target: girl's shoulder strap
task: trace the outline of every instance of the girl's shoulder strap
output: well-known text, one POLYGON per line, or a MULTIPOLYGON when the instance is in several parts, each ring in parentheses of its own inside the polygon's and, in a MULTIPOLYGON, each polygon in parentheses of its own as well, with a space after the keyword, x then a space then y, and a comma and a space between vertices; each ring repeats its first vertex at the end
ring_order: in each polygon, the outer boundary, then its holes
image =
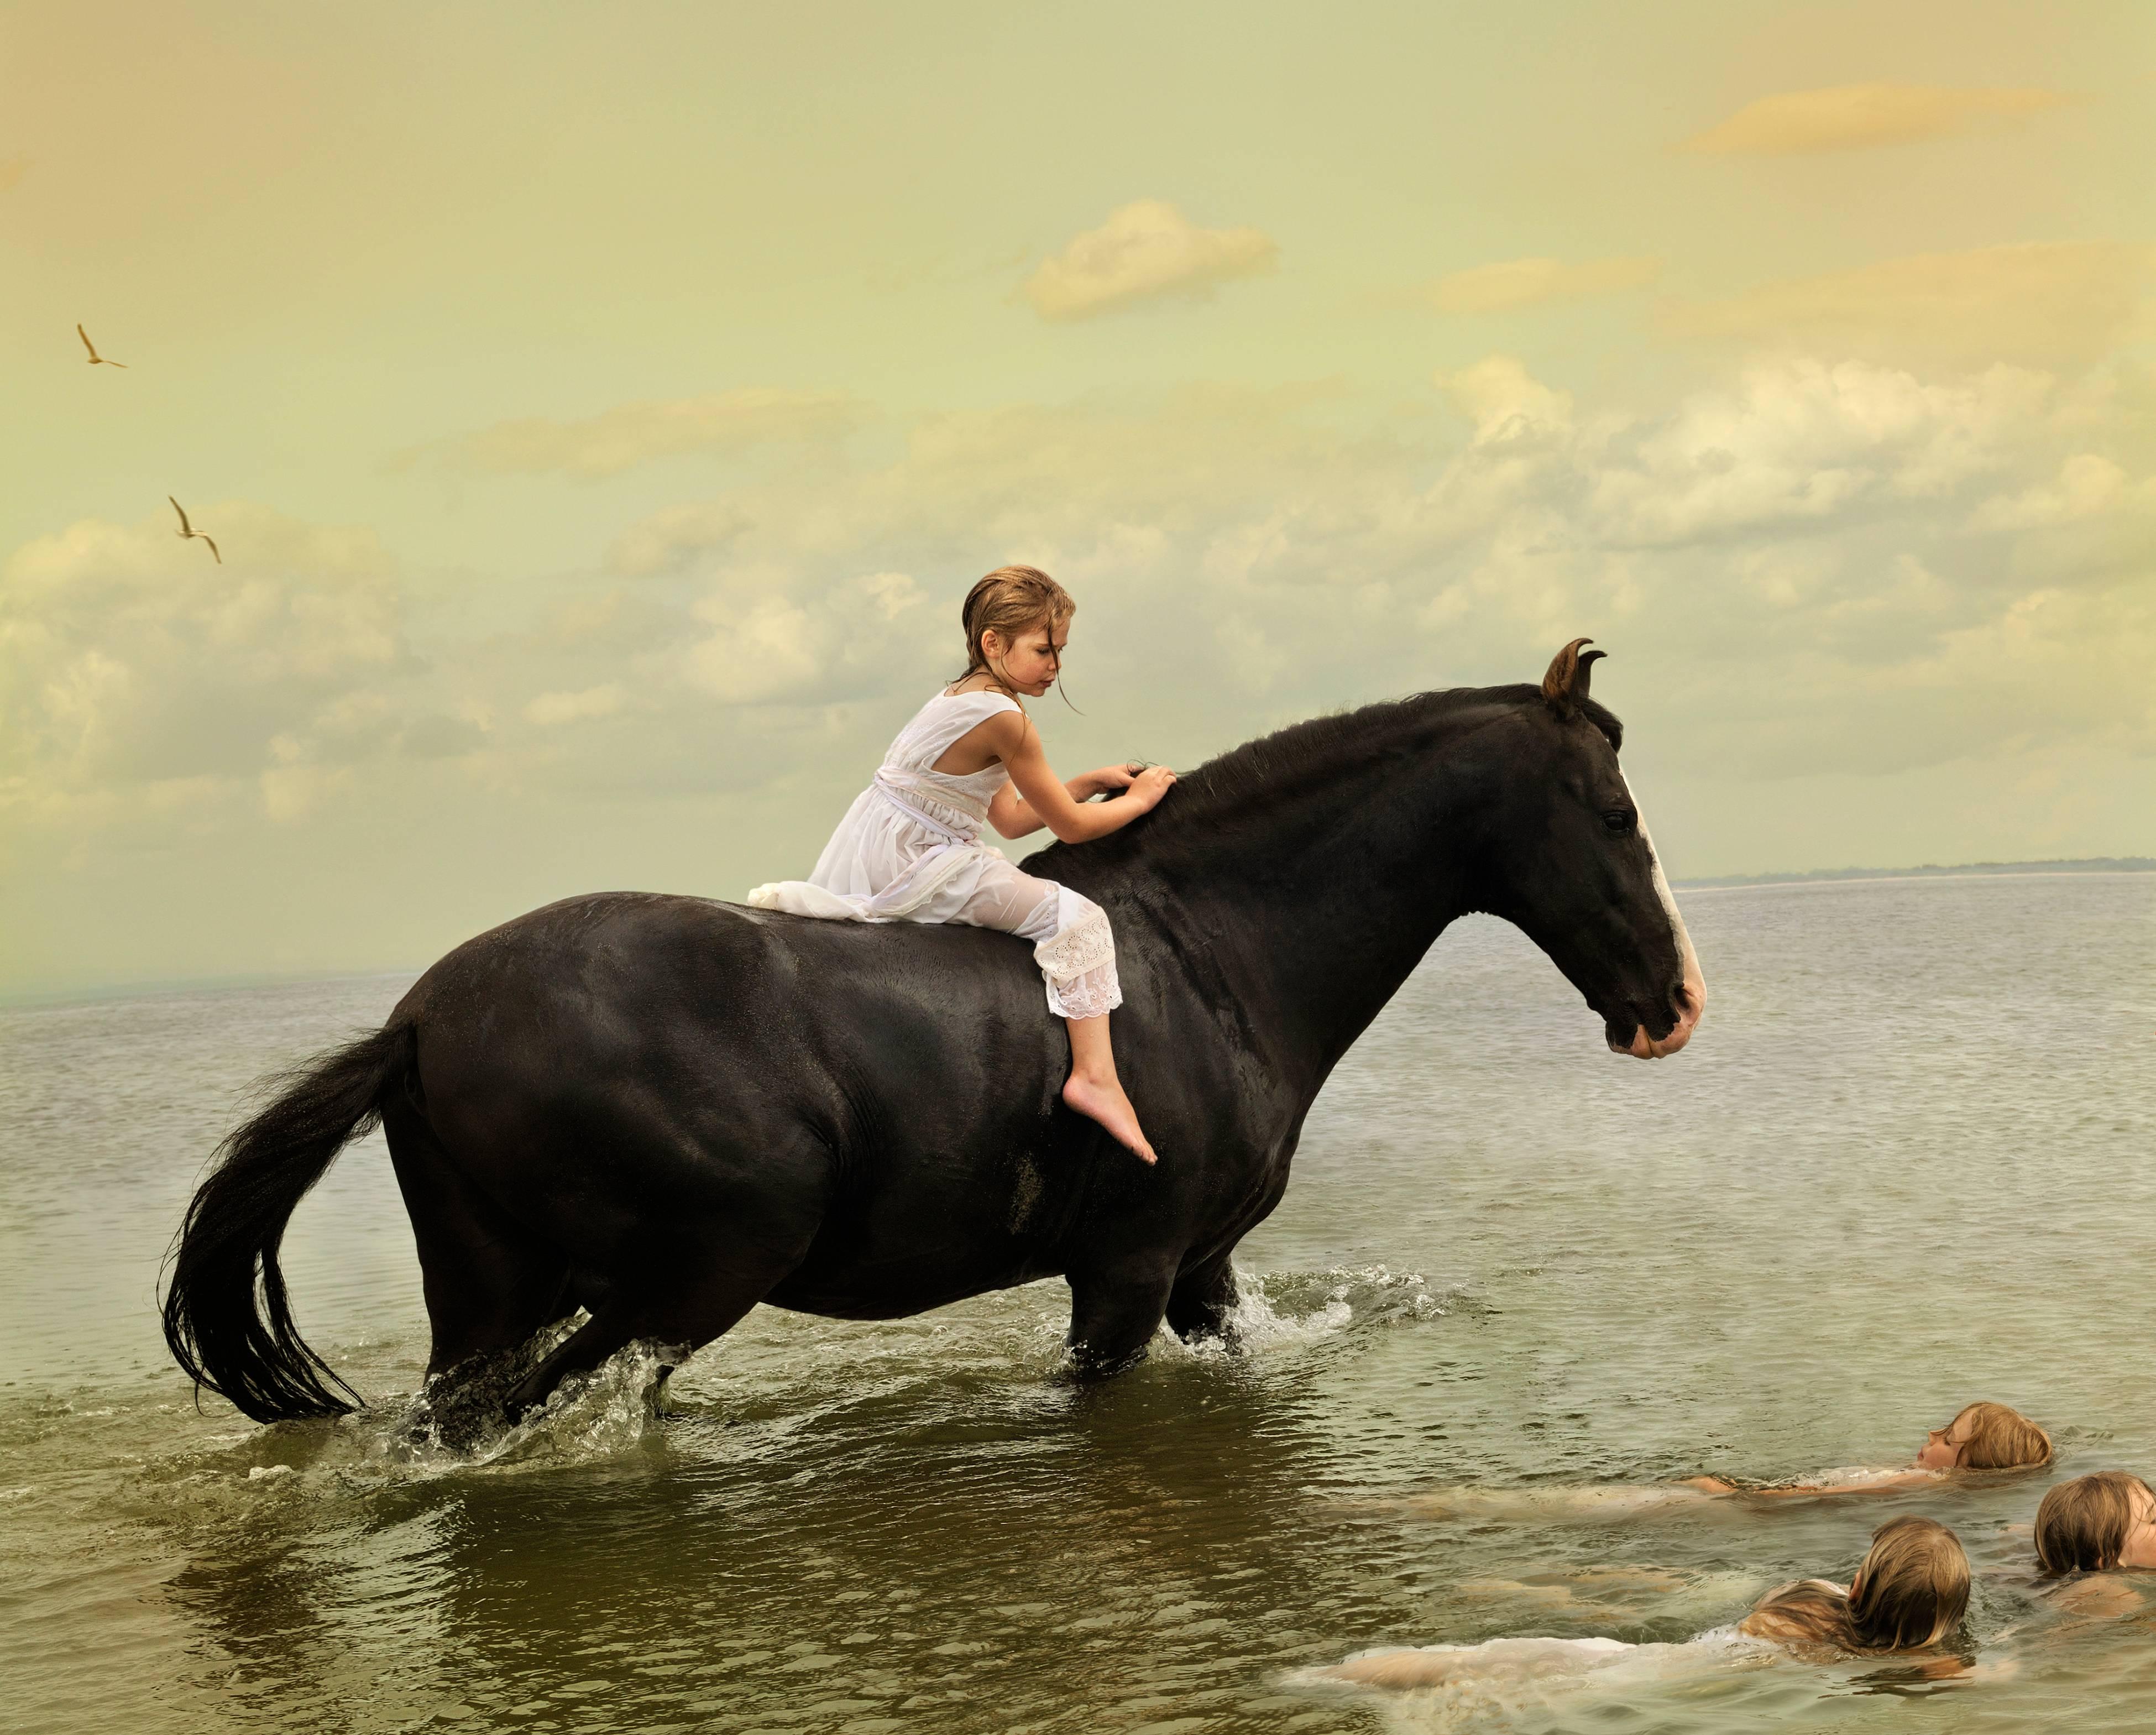
POLYGON ((937 695, 944 716, 954 719, 963 716, 967 720, 954 733, 952 738, 1004 711, 1023 711, 1023 707, 1008 694, 994 690, 978 690, 958 694, 942 692, 937 695))

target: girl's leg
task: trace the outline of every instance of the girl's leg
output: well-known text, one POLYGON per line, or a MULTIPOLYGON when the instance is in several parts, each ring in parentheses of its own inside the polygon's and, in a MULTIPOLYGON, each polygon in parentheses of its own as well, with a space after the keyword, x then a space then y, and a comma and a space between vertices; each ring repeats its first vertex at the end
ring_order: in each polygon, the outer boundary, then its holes
POLYGON ((1096 1121, 1148 1165, 1156 1162, 1156 1153, 1145 1137, 1116 1070, 1109 1030, 1109 1014, 1065 1019, 1072 1051, 1072 1070, 1061 1091, 1065 1103, 1077 1112, 1096 1121))
POLYGON ((1072 1050, 1072 1069, 1061 1092, 1066 1106, 1098 1123, 1148 1164, 1157 1160, 1116 1073, 1109 1033, 1108 1013, 1121 1002, 1111 932, 1104 913, 1090 901, 1052 881, 1039 880, 999 862, 980 880, 962 908, 947 919, 1004 930, 1031 942, 1046 979, 1049 1008, 1066 1023, 1072 1050))

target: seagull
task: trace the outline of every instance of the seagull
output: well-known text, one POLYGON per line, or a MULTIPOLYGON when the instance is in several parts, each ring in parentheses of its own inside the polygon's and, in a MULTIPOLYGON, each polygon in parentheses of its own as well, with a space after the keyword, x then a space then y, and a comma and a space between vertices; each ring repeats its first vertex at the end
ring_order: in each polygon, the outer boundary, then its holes
POLYGON ((110 365, 125 368, 129 365, 111 361, 98 355, 94 346, 81 325, 78 322, 77 330, 89 353, 89 365, 110 365))
POLYGON ((182 528, 177 534, 182 539, 196 538, 203 540, 208 545, 218 564, 222 563, 221 556, 213 540, 205 533, 196 531, 192 530, 184 510, 174 498, 167 495, 178 515, 182 528))

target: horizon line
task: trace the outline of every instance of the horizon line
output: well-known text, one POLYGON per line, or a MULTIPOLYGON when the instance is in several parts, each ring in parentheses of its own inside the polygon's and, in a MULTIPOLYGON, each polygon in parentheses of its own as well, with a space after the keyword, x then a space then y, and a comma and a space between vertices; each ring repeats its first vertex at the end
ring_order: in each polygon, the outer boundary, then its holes
MULTIPOLYGON (((1918 865, 1904 868, 1844 868, 1681 879, 1671 882, 1675 891, 1763 890, 1816 885, 1933 879, 2123 875, 2156 872, 2156 857, 2132 855, 1918 865)), ((236 972, 209 976, 127 978, 13 989, 0 988, 0 1012, 90 1004, 101 1000, 206 993, 423 973, 426 966, 398 965, 290 971, 236 972)))

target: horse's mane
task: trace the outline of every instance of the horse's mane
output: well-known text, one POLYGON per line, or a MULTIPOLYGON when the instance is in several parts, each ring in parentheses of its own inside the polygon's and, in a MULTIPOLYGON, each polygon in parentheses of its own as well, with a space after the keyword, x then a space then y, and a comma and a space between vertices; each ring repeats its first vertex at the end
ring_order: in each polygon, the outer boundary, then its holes
MULTIPOLYGON (((1231 748, 1180 778, 1168 798, 1141 822, 1082 845, 1053 844, 1042 855, 1083 847, 1089 860, 1127 860, 1137 853, 1154 854, 1210 831, 1270 792, 1277 793, 1337 776, 1348 767, 1384 757, 1404 743, 1451 722, 1465 731, 1527 705, 1545 702, 1539 686, 1522 685, 1430 691, 1306 719, 1231 748)), ((1619 750, 1623 726, 1615 716, 1590 698, 1579 709, 1619 750)))

